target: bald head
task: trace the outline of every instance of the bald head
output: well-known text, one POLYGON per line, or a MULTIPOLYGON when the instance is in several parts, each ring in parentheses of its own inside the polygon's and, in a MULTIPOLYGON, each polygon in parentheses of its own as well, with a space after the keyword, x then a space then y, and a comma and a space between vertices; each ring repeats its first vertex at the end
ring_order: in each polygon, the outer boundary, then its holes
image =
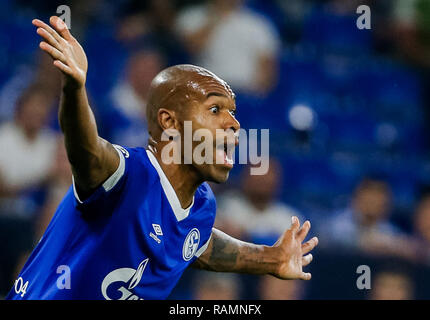
POLYGON ((235 95, 228 84, 213 73, 201 67, 190 65, 176 65, 163 70, 152 80, 148 96, 147 113, 148 129, 151 136, 160 129, 158 121, 158 112, 160 108, 182 112, 186 111, 187 107, 193 102, 201 102, 213 95, 226 96, 235 99, 235 95))

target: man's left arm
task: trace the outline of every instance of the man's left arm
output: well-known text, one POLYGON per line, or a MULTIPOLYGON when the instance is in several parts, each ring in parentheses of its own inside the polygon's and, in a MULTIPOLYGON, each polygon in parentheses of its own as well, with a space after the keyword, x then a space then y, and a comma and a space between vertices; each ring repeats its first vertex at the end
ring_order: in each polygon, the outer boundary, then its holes
POLYGON ((303 272, 302 268, 307 265, 312 261, 312 254, 308 253, 318 244, 318 238, 314 237, 308 241, 304 243, 303 242, 310 229, 310 224, 307 220, 301 227, 297 217, 293 217, 291 228, 285 231, 284 233, 273 246, 258 245, 242 241, 234 238, 217 229, 213 228, 211 239, 205 252, 194 262, 193 267, 206 270, 220 272, 230 272, 256 274, 270 274, 281 279, 296 279, 309 280, 312 274, 303 272))

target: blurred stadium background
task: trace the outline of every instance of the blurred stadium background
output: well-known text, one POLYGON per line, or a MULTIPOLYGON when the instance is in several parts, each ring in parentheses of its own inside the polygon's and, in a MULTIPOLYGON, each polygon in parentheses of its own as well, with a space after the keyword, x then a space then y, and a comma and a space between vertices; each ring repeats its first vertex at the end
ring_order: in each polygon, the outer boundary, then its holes
POLYGON ((60 77, 48 58, 38 51, 39 39, 30 21, 36 17, 46 20, 64 3, 71 8, 71 31, 85 48, 89 62, 87 87, 101 135, 114 143, 140 147, 146 143, 144 108, 145 96, 151 79, 166 66, 181 63, 199 64, 210 69, 229 82, 237 94, 238 118, 245 129, 270 129, 271 166, 266 176, 249 176, 245 166, 236 166, 227 184, 213 186, 218 202, 217 227, 241 239, 271 245, 288 226, 293 213, 312 222, 311 234, 319 237, 320 245, 315 251, 311 282, 282 281, 269 277, 212 273, 188 270, 172 294, 171 299, 430 299, 430 188, 429 128, 430 0, 192 0, 46 1, 2 0, 0 6, 0 297, 6 295, 27 256, 43 233, 55 209, 72 180, 56 117, 60 88, 60 77), (363 3, 371 8, 371 30, 358 30, 356 8, 363 3), (372 273, 371 290, 357 288, 357 268, 368 264, 372 273))

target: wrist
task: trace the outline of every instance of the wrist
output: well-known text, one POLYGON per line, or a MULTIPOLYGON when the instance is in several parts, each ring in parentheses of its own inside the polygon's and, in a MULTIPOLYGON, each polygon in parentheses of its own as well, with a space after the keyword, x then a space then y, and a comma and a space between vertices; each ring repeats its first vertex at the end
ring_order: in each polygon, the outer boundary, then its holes
POLYGON ((276 275, 277 275, 279 271, 280 261, 281 261, 279 251, 277 247, 263 245, 262 248, 264 258, 265 274, 276 275))
POLYGON ((70 77, 71 76, 64 75, 62 79, 62 88, 63 92, 69 92, 78 91, 85 87, 86 78, 84 77, 81 78, 83 79, 78 79, 70 77))
POLYGON ((64 80, 62 83, 62 90, 64 94, 75 94, 83 90, 85 86, 85 83, 81 83, 74 81, 68 80, 64 80))
POLYGON ((253 274, 270 274, 274 275, 278 273, 279 269, 280 263, 279 253, 276 247, 269 246, 265 245, 261 245, 251 244, 247 243, 247 249, 242 251, 239 260, 240 261, 239 268, 240 272, 245 272, 253 274))

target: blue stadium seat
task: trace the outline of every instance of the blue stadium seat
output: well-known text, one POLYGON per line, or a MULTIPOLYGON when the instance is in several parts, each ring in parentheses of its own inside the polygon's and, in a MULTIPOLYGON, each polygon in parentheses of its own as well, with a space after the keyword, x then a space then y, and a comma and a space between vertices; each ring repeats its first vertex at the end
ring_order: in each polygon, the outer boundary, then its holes
POLYGON ((312 13, 305 22, 303 33, 302 41, 316 45, 318 47, 327 49, 331 49, 340 52, 370 53, 372 42, 371 32, 368 30, 359 30, 356 25, 357 15, 352 14, 344 15, 337 15, 327 11, 324 7, 316 6, 312 13))
POLYGON ((88 29, 83 46, 85 49, 90 65, 87 78, 87 85, 91 93, 97 101, 105 97, 121 75, 125 62, 127 56, 127 52, 123 46, 115 41, 113 35, 114 30, 112 26, 98 25, 93 25, 88 29), (103 52, 101 52, 101 48, 103 48, 103 52))
POLYGON ((355 80, 357 85, 355 89, 357 95, 361 95, 370 103, 374 106, 373 110, 374 116, 387 120, 398 121, 404 123, 405 121, 414 122, 422 118, 421 103, 422 105, 422 92, 420 80, 411 70, 395 63, 383 63, 379 61, 375 61, 364 67, 355 80))
POLYGON ((371 119, 364 114, 348 115, 338 114, 340 115, 321 116, 320 121, 324 122, 328 126, 331 143, 336 146, 342 147, 343 150, 358 151, 362 150, 363 148, 370 149, 375 147, 375 136, 376 122, 371 119))

